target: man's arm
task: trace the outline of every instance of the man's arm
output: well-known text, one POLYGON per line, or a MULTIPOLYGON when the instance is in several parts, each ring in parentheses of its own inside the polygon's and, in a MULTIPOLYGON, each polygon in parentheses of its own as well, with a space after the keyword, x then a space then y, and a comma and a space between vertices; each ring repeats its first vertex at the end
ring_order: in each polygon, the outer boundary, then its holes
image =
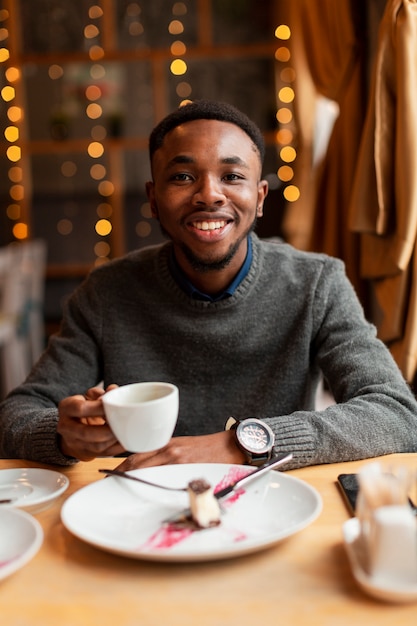
POLYGON ((417 402, 386 346, 376 338, 375 328, 364 319, 362 308, 352 287, 345 275, 343 263, 329 259, 325 264, 317 287, 314 308, 315 331, 311 346, 311 360, 318 365, 328 382, 337 403, 322 411, 298 411, 289 415, 271 417, 268 422, 275 432, 277 451, 293 451, 294 459, 286 468, 313 464, 328 463, 367 458, 393 453, 417 451, 417 402))

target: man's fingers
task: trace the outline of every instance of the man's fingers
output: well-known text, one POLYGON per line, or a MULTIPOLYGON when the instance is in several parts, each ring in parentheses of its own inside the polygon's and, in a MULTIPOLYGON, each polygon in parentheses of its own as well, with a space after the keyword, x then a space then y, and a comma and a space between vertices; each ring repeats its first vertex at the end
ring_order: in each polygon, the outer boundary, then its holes
POLYGON ((90 400, 96 400, 100 398, 105 392, 103 388, 99 387, 93 387, 88 389, 85 395, 85 399, 90 400))

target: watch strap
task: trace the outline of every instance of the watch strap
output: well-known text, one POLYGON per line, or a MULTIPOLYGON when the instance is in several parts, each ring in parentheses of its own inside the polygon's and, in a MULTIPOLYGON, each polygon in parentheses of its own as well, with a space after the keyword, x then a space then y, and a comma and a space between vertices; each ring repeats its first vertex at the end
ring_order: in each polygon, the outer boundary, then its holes
POLYGON ((238 424, 242 422, 251 419, 256 419, 256 420, 260 419, 253 416, 243 417, 242 418, 230 416, 226 421, 224 428, 224 430, 234 430, 237 428, 238 424))
POLYGON ((232 416, 230 416, 226 421, 224 428, 225 431, 231 430, 235 430, 236 429, 239 422, 243 420, 232 416))
POLYGON ((262 465, 266 462, 270 460, 272 456, 272 452, 269 452, 271 453, 259 455, 251 454, 246 453, 247 463, 252 466, 258 467, 262 465))

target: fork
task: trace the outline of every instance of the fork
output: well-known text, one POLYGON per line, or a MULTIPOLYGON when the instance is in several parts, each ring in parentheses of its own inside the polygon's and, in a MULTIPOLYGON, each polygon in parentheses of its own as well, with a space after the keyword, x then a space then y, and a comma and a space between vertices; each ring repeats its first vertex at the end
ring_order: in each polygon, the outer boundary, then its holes
MULTIPOLYGON (((234 489, 252 481, 255 477, 260 476, 270 470, 292 459, 292 453, 283 453, 272 458, 268 461, 254 470, 248 472, 248 474, 240 478, 214 494, 215 499, 220 499, 231 493, 234 489)), ((107 475, 112 475, 125 478, 151 486, 172 491, 182 491, 186 492, 188 490, 188 486, 184 487, 174 487, 152 482, 132 475, 126 472, 115 469, 99 469, 98 471, 107 475)))
POLYGON ((412 498, 408 498, 409 503, 412 510, 415 516, 416 515, 417 517, 417 505, 410 499, 412 498))
POLYGON ((116 469, 99 469, 98 471, 107 475, 112 475, 122 477, 151 486, 167 490, 174 491, 187 491, 187 487, 174 487, 152 482, 132 475, 126 472, 121 471, 116 469))

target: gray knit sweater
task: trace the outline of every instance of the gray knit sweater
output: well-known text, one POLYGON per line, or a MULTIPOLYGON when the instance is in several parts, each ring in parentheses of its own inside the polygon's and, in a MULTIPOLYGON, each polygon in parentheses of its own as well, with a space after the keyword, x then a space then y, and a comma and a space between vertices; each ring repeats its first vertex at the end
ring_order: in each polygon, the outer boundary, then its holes
POLYGON ((371 457, 388 453, 417 451, 417 403, 384 345, 375 338, 375 329, 364 320, 362 309, 345 275, 342 262, 324 255, 299 252, 288 245, 262 241, 253 235, 253 261, 249 272, 232 297, 213 303, 190 299, 179 287, 169 271, 170 243, 137 251, 94 270, 70 299, 65 309, 61 333, 51 339, 47 349, 25 383, 18 387, 0 406, 0 456, 26 458, 48 463, 69 464, 75 461, 61 454, 56 437, 57 403, 64 397, 81 393, 103 380, 105 385, 155 380, 169 381, 180 386, 180 411, 176 435, 197 435, 222 430, 229 415, 265 418, 276 434, 276 451, 293 451, 294 461, 285 468, 371 457), (328 381, 337 403, 321 412, 314 410, 314 397, 321 370, 328 381))

